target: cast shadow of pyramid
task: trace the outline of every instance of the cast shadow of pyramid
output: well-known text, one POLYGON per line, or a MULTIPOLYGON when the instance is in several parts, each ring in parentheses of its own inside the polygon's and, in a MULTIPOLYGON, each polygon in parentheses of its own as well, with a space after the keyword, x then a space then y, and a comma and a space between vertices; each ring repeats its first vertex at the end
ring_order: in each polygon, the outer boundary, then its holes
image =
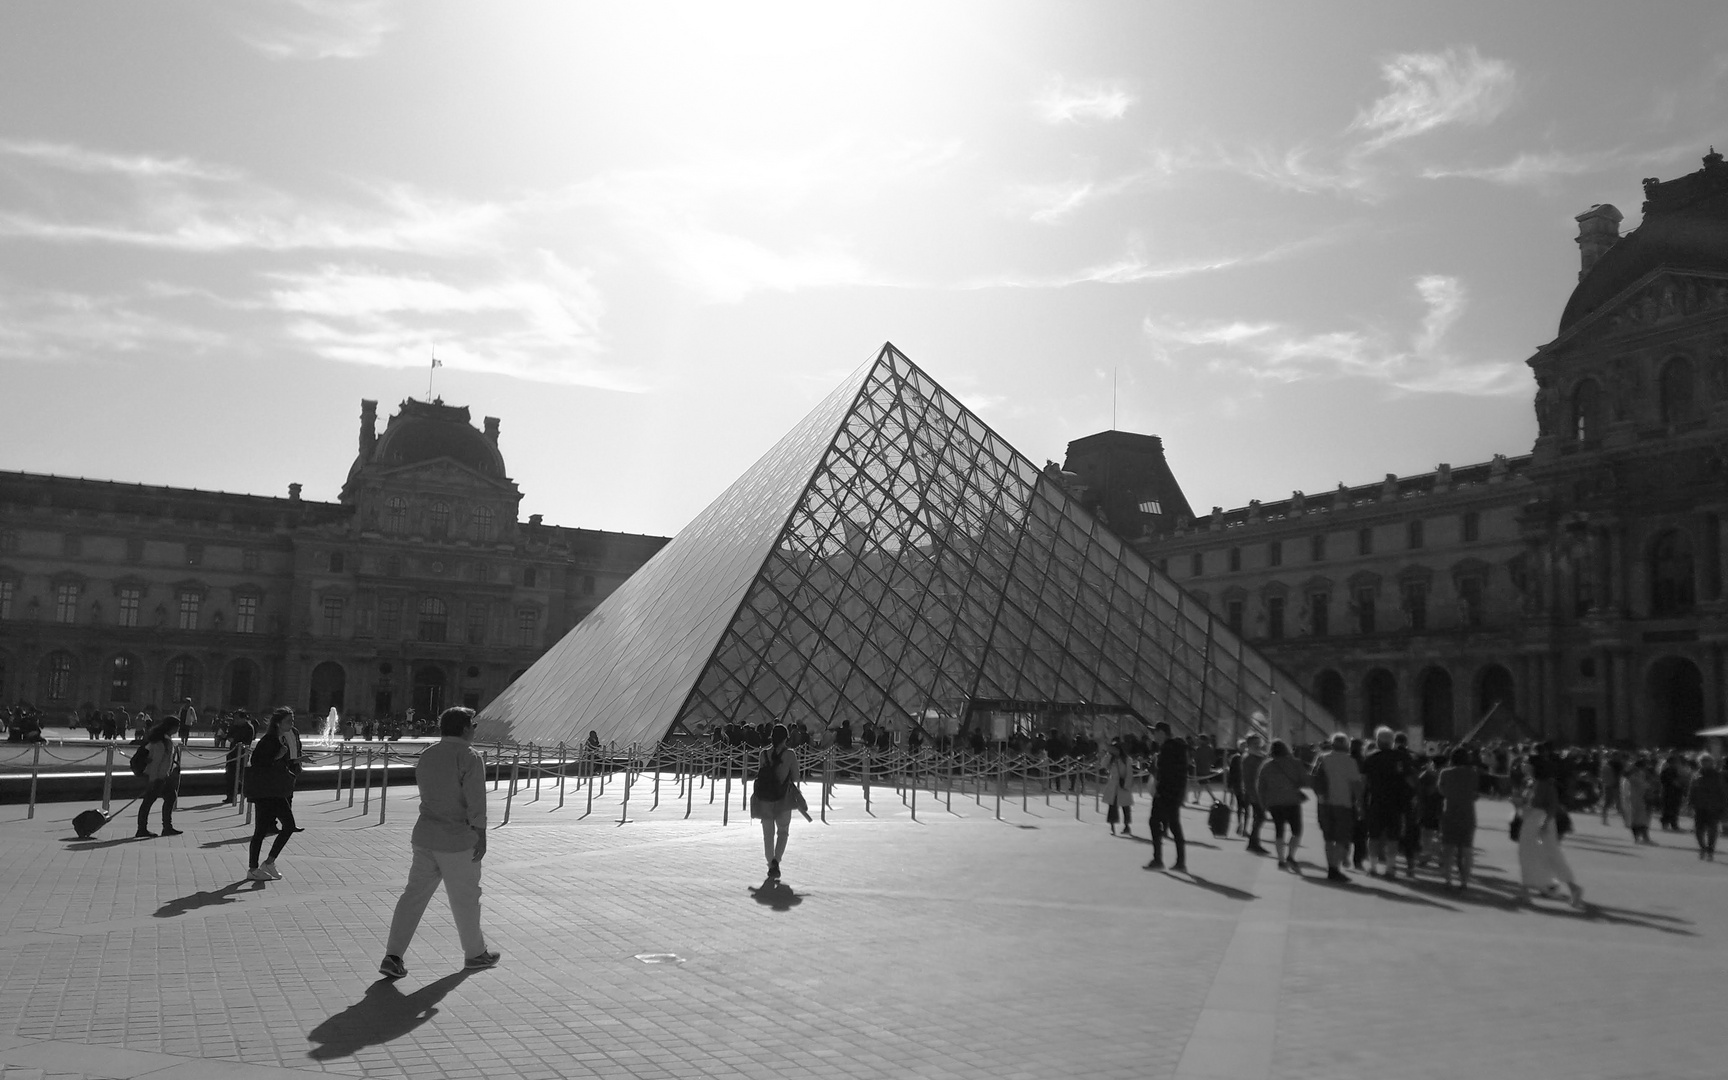
POLYGON ((980 710, 1113 715, 1232 737, 1255 711, 1282 737, 1319 738, 1335 726, 1330 713, 1083 508, 1058 473, 1039 469, 889 343, 884 345, 652 559, 491 703, 480 716, 481 740, 575 744, 593 729, 606 742, 652 744, 677 730, 785 719, 821 726, 939 722, 950 729, 980 710))

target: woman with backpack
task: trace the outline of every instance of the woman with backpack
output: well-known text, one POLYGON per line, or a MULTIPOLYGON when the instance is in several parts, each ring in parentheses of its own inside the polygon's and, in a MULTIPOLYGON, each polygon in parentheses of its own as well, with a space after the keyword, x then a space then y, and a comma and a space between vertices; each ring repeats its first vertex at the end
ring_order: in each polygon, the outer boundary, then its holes
POLYGON ((263 734, 253 747, 245 779, 245 795, 255 806, 255 830, 250 842, 248 879, 257 881, 280 880, 282 875, 275 866, 276 859, 298 828, 293 817, 291 803, 297 778, 302 769, 298 736, 293 727, 294 713, 290 707, 279 707, 272 712, 263 734), (263 841, 274 829, 279 830, 266 861, 260 864, 259 858, 263 841))
POLYGON ((180 750, 173 737, 180 721, 171 715, 147 732, 143 744, 134 755, 133 768, 138 771, 140 758, 144 759, 142 775, 146 782, 146 788, 141 801, 135 838, 151 838, 157 836, 148 829, 150 811, 159 798, 162 803, 162 836, 180 835, 182 831, 173 828, 172 817, 176 802, 180 750))
POLYGON ((784 724, 776 723, 770 732, 770 746, 762 751, 751 800, 751 817, 761 820, 769 880, 777 881, 781 878, 780 862, 786 845, 792 811, 805 809, 803 799, 797 787, 800 772, 797 754, 788 747, 788 730, 784 724))

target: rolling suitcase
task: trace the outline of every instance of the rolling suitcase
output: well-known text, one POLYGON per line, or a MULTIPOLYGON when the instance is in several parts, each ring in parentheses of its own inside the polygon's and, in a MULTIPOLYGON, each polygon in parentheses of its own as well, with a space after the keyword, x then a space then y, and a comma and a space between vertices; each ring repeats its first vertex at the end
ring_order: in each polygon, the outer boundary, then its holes
POLYGON ((1215 837, 1226 837, 1231 824, 1232 816, 1230 809, 1224 802, 1214 800, 1208 812, 1208 826, 1215 837))

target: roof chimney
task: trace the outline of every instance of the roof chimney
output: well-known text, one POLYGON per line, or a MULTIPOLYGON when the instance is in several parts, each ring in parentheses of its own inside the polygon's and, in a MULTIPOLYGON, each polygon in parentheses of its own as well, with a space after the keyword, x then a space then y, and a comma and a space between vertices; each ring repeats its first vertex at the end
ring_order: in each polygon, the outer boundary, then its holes
POLYGON ((1619 225, 1624 216, 1611 204, 1597 204, 1575 218, 1579 225, 1579 233, 1575 240, 1580 248, 1581 261, 1580 280, 1584 278, 1599 258, 1619 240, 1619 225))
POLYGON ((500 420, 495 417, 485 417, 483 421, 485 436, 492 445, 496 447, 498 440, 500 420))
POLYGON ((369 463, 372 459, 377 438, 376 431, 377 404, 375 400, 361 399, 361 427, 359 439, 359 456, 362 464, 369 463))
POLYGON ((301 500, 302 483, 291 483, 288 485, 289 491, 289 501, 297 502, 301 500))

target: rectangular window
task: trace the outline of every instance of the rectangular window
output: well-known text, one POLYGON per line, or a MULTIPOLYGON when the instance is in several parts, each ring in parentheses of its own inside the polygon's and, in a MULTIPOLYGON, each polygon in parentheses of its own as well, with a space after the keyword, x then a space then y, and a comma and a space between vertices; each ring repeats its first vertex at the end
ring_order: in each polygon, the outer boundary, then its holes
POLYGON ((401 608, 399 599, 386 598, 380 601, 378 620, 378 633, 381 638, 390 639, 397 639, 400 635, 400 622, 401 608))
POLYGON ((55 623, 71 624, 76 622, 80 588, 79 584, 68 584, 56 585, 55 600, 55 623))
POLYGON ((185 565, 194 566, 202 565, 204 558, 204 546, 199 543, 190 543, 185 546, 185 565))
POLYGON ((1376 633, 1376 591, 1371 587, 1363 587, 1356 590, 1354 598, 1359 632, 1366 634, 1376 633))
POLYGON ((15 593, 15 583, 8 580, 0 580, 0 620, 11 619, 15 593))
POLYGON ((1407 548, 1416 549, 1424 546, 1424 523, 1420 518, 1407 522, 1407 548))
POLYGON ((236 598, 236 607, 235 630, 239 633, 250 634, 256 632, 256 620, 259 603, 258 596, 244 595, 236 598))
POLYGON ((525 587, 532 588, 537 586, 537 569, 530 567, 523 570, 523 583, 525 587))
POLYGON ((1468 577, 1459 582, 1460 599, 1464 624, 1467 628, 1480 628, 1483 624, 1484 581, 1478 577, 1468 577))
POLYGON ((1411 581, 1404 586, 1404 605, 1409 621, 1410 630, 1421 631, 1426 630, 1426 602, 1427 588, 1425 584, 1411 581))
POLYGON ((1191 556, 1191 561, 1190 576, 1195 577, 1199 577, 1203 575, 1204 561, 1204 552, 1194 552, 1191 556))
POLYGON ((486 606, 479 604, 470 604, 467 610, 466 633, 466 639, 469 644, 477 645, 484 644, 487 618, 486 606))
POLYGON ((344 602, 342 598, 332 597, 323 601, 323 614, 324 632, 326 636, 341 636, 344 602))
POLYGON ((119 590, 118 625, 122 627, 133 628, 137 627, 139 623, 142 590, 134 587, 126 587, 119 590))
POLYGON ((1310 557, 1312 562, 1319 562, 1324 561, 1326 554, 1326 534, 1314 534, 1310 540, 1310 557))
POLYGON ((1271 541, 1268 546, 1268 561, 1270 566, 1274 567, 1278 567, 1282 565, 1282 541, 1271 541))
POLYGON ((522 647, 534 647, 538 641, 538 613, 531 610, 525 610, 518 613, 518 645, 522 647))
POLYGON ((1233 547, 1228 550, 1228 570, 1233 573, 1241 570, 1241 552, 1239 547, 1233 547))
POLYGON ((259 553, 255 550, 251 549, 243 550, 242 557, 242 569, 248 572, 255 572, 259 569, 260 561, 259 553))
POLYGON ((184 630, 198 630, 199 611, 201 598, 198 593, 191 591, 182 591, 178 598, 178 628, 184 630))
POLYGON ((1462 537, 1465 542, 1474 542, 1480 539, 1480 513, 1473 511, 1465 513, 1462 517, 1462 537))
POLYGON ((1269 597, 1266 602, 1267 618, 1267 637, 1273 640, 1281 640, 1284 636, 1285 597, 1269 597))
POLYGON ((1310 595, 1311 634, 1316 637, 1324 637, 1329 635, 1329 594, 1323 593, 1315 593, 1310 595))
POLYGON ((1361 528, 1357 535, 1359 556, 1365 556, 1373 554, 1373 528, 1361 528))
POLYGON ((1244 610, 1244 602, 1240 600, 1231 600, 1226 603, 1227 623, 1231 631, 1239 636, 1242 634, 1244 610))

